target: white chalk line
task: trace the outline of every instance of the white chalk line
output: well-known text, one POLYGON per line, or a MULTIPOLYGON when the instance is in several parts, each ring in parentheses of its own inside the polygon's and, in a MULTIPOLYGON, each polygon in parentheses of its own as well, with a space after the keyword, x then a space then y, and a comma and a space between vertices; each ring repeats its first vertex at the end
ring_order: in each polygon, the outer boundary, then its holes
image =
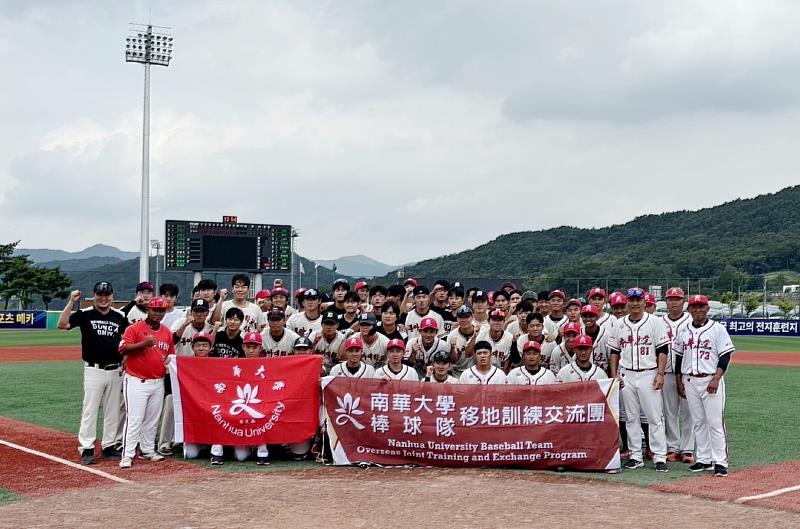
POLYGON ((736 499, 733 503, 741 503, 773 497, 792 492, 800 490, 800 485, 796 485, 794 486, 788 487, 757 495, 751 496, 746 496, 736 499))

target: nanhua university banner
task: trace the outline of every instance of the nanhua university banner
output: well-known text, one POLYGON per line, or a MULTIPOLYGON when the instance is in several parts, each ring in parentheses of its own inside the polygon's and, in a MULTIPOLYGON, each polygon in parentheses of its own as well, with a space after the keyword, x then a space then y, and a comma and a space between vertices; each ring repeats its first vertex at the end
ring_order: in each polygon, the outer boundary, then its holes
POLYGON ((172 385, 175 416, 175 432, 176 442, 204 444, 241 445, 276 444, 306 441, 315 435, 319 422, 319 375, 321 368, 321 357, 313 355, 277 358, 230 359, 218 358, 172 357, 169 368, 172 385))
POLYGON ((610 380, 541 386, 434 384, 429 383, 328 377, 323 380, 323 397, 327 430, 335 464, 342 465, 364 462, 392 465, 411 464, 430 466, 519 466, 538 469, 547 469, 561 466, 576 470, 602 470, 619 468, 618 437, 618 382, 610 380))

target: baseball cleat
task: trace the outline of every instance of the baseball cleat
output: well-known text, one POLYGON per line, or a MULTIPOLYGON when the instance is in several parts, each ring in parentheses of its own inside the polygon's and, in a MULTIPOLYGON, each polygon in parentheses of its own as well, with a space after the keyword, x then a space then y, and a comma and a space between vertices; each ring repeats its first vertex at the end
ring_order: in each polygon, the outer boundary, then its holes
POLYGON ((211 455, 211 465, 222 465, 224 464, 224 460, 222 456, 211 455))
POLYGON ((727 468, 721 465, 715 465, 714 472, 715 477, 726 477, 728 476, 728 472, 727 468))
POLYGON ((171 456, 173 455, 173 451, 171 447, 167 446, 164 446, 158 449, 158 453, 164 456, 171 456))
POLYGON ((701 472, 705 471, 712 470, 712 465, 709 463, 703 463, 697 462, 689 467, 688 470, 691 472, 701 472))
POLYGON ((683 453, 681 456, 681 462, 690 464, 696 462, 692 453, 683 453))
POLYGON ((103 448, 101 452, 103 458, 110 459, 120 459, 122 455, 121 451, 117 450, 112 446, 108 446, 110 447, 103 448))
POLYGON ((633 459, 629 459, 623 466, 623 468, 630 470, 636 469, 644 467, 644 462, 633 459))
POLYGON ((128 457, 124 457, 120 459, 119 467, 122 469, 130 469, 132 466, 132 459, 128 457))
POLYGON ((143 459, 146 459, 152 461, 161 461, 165 459, 164 456, 155 451, 153 452, 147 453, 143 453, 139 456, 143 459))
POLYGON ((666 461, 671 462, 675 462, 679 460, 679 455, 675 452, 668 452, 666 456, 666 461))
POLYGON ((92 449, 82 450, 81 459, 81 464, 86 465, 92 465, 97 464, 94 455, 94 450, 92 449))
POLYGON ((258 457, 256 465, 261 466, 265 466, 270 464, 270 461, 269 457, 258 457))
POLYGON ((663 472, 665 473, 669 471, 666 463, 664 462, 656 462, 655 465, 655 470, 658 472, 663 472))

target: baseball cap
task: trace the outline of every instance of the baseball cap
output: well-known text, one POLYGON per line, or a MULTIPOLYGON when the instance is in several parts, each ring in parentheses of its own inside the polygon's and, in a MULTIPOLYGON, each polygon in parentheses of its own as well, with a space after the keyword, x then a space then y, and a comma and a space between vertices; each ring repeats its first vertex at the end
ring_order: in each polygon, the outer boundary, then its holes
POLYGON ((449 353, 445 351, 437 351, 432 358, 432 362, 435 363, 440 362, 449 363, 451 362, 451 358, 449 353))
POLYGON ((709 304, 707 296, 703 295, 694 295, 689 298, 688 306, 697 305, 707 305, 709 304))
POLYGON ((461 305, 456 311, 456 316, 459 317, 472 317, 473 315, 473 310, 469 307, 466 305, 461 305))
POLYGON ((304 336, 301 336, 296 339, 294 343, 294 347, 295 349, 300 348, 310 348, 312 347, 312 343, 310 339, 309 338, 304 336))
POLYGON ((665 298, 681 298, 681 299, 685 298, 685 294, 681 287, 673 287, 669 289, 668 289, 666 293, 665 298))
POLYGON ((646 304, 649 304, 656 305, 656 300, 655 296, 651 293, 649 292, 645 292, 643 297, 645 301, 646 304))
POLYGON ((624 293, 618 292, 613 292, 609 298, 609 302, 611 306, 624 305, 627 303, 627 298, 624 293))
POLYGON ((601 288, 596 287, 591 289, 590 289, 587 294, 587 298, 598 295, 604 298, 606 298, 606 294, 605 290, 601 288))
POLYGON ((355 284, 354 290, 358 290, 362 288, 368 288, 369 286, 367 282, 365 281, 360 281, 355 284))
POLYGON ((640 298, 644 298, 645 293, 643 289, 639 287, 632 287, 627 290, 626 295, 628 299, 637 297, 640 298))
POLYGON ((481 290, 476 290, 478 291, 475 291, 472 297, 472 302, 479 301, 488 301, 488 298, 485 292, 481 290))
POLYGON ((395 348, 405 349, 405 343, 400 339, 396 338, 391 340, 387 343, 386 348, 387 350, 395 348))
POLYGON ((319 293, 317 290, 313 288, 308 288, 310 289, 303 289, 304 291, 302 293, 303 299, 318 299, 319 297, 319 293))
POLYGON ((574 305, 578 306, 579 308, 582 307, 583 303, 579 299, 573 298, 566 303, 566 307, 568 307, 574 305))
POLYGON ((302 297, 306 291, 307 290, 303 287, 299 288, 294 291, 294 298, 298 298, 298 299, 302 297))
POLYGON ((523 353, 528 351, 530 350, 534 350, 537 352, 541 352, 541 346, 538 342, 534 341, 528 341, 530 342, 526 342, 523 346, 523 353))
POLYGON ((104 281, 102 281, 95 284, 93 290, 94 293, 105 294, 111 294, 114 292, 111 283, 104 281))
POLYGON ((512 290, 516 290, 517 288, 515 283, 508 281, 501 283, 500 289, 511 288, 512 290))
POLYGON ((166 310, 167 306, 166 300, 161 297, 155 297, 151 299, 148 308, 153 309, 166 310))
POLYGON ((289 292, 285 288, 279 287, 273 289, 270 294, 270 297, 274 297, 276 295, 283 295, 288 297, 289 292))
POLYGON ((449 291, 451 287, 449 281, 442 279, 440 279, 435 282, 433 286, 434 290, 441 289, 447 290, 449 291))
POLYGON ((194 299, 191 303, 190 307, 190 311, 210 311, 209 305, 207 301, 203 299, 194 299))
POLYGON ((531 291, 525 291, 522 295, 522 300, 538 301, 538 296, 535 292, 531 291))
POLYGON ((193 338, 192 339, 192 343, 198 342, 201 341, 205 341, 209 343, 211 343, 212 339, 211 338, 211 334, 204 332, 200 332, 196 334, 195 334, 193 338))
POLYGON ((582 306, 580 313, 582 316, 585 315, 592 315, 596 317, 600 316, 600 310, 596 307, 590 304, 589 304, 582 306))
POLYGON ((438 324, 435 319, 430 317, 426 317, 421 320, 419 328, 420 330, 431 329, 438 330, 438 324))
POLYGON ((453 296, 463 298, 465 297, 465 292, 463 287, 459 286, 452 286, 448 291, 448 296, 453 296))
POLYGON ((340 278, 334 281, 332 285, 332 290, 336 290, 336 288, 341 286, 342 287, 349 291, 350 287, 349 283, 346 279, 340 278))
POLYGON ((260 290, 260 291, 256 293, 255 298, 256 302, 257 301, 261 299, 268 298, 272 297, 269 290, 260 290))
POLYGON ((325 324, 338 324, 338 320, 337 315, 334 311, 328 311, 323 314, 322 319, 322 323, 325 324))
POLYGON ((579 335, 573 343, 573 348, 583 347, 587 347, 591 348, 593 345, 593 341, 591 337, 587 335, 579 335))
POLYGON ((151 282, 147 281, 143 281, 143 282, 138 283, 136 287, 136 292, 147 291, 147 290, 151 291, 155 290, 151 282))
POLYGON ((358 316, 358 324, 370 325, 374 326, 378 324, 375 315, 371 312, 366 312, 358 316))
POLYGON ((260 333, 254 332, 246 332, 243 337, 243 344, 251 343, 262 344, 262 338, 260 333))
POLYGON ((426 295, 430 294, 430 290, 426 286, 422 285, 419 285, 414 287, 413 292, 412 291, 413 296, 422 295, 426 295))
POLYGON ((267 313, 267 319, 275 321, 285 318, 285 313, 283 309, 277 308, 272 308, 267 313))
POLYGON ((404 286, 411 284, 412 285, 415 287, 419 284, 415 278, 407 278, 403 283, 404 286))
POLYGON ((562 334, 572 333, 577 334, 581 334, 581 327, 579 323, 573 322, 569 322, 564 325, 562 329, 562 334))
POLYGON ((493 309, 489 314, 489 319, 505 319, 505 313, 500 309, 493 309))
POLYGON ((363 343, 360 337, 354 336, 355 337, 348 338, 345 342, 345 350, 352 349, 363 349, 363 343))
POLYGON ((559 297, 566 300, 567 297, 565 292, 561 290, 556 289, 556 290, 551 291, 547 299, 551 299, 555 297, 559 297))

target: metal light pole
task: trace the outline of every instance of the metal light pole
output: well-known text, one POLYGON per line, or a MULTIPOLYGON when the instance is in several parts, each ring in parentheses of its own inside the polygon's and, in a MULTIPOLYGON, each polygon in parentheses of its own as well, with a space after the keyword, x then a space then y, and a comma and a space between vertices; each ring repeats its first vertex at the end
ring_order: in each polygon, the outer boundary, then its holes
POLYGON ((126 50, 125 55, 126 61, 144 64, 143 142, 142 159, 141 227, 140 232, 140 253, 139 276, 140 281, 145 281, 149 279, 149 153, 150 128, 150 65, 158 65, 168 67, 172 57, 173 37, 165 31, 170 29, 151 25, 131 24, 130 34, 126 39, 126 50))
POLYGON ((161 250, 163 246, 162 242, 158 240, 151 240, 150 243, 152 248, 156 250, 155 273, 155 282, 154 284, 157 289, 160 287, 159 274, 161 268, 160 265, 160 258, 161 250))

